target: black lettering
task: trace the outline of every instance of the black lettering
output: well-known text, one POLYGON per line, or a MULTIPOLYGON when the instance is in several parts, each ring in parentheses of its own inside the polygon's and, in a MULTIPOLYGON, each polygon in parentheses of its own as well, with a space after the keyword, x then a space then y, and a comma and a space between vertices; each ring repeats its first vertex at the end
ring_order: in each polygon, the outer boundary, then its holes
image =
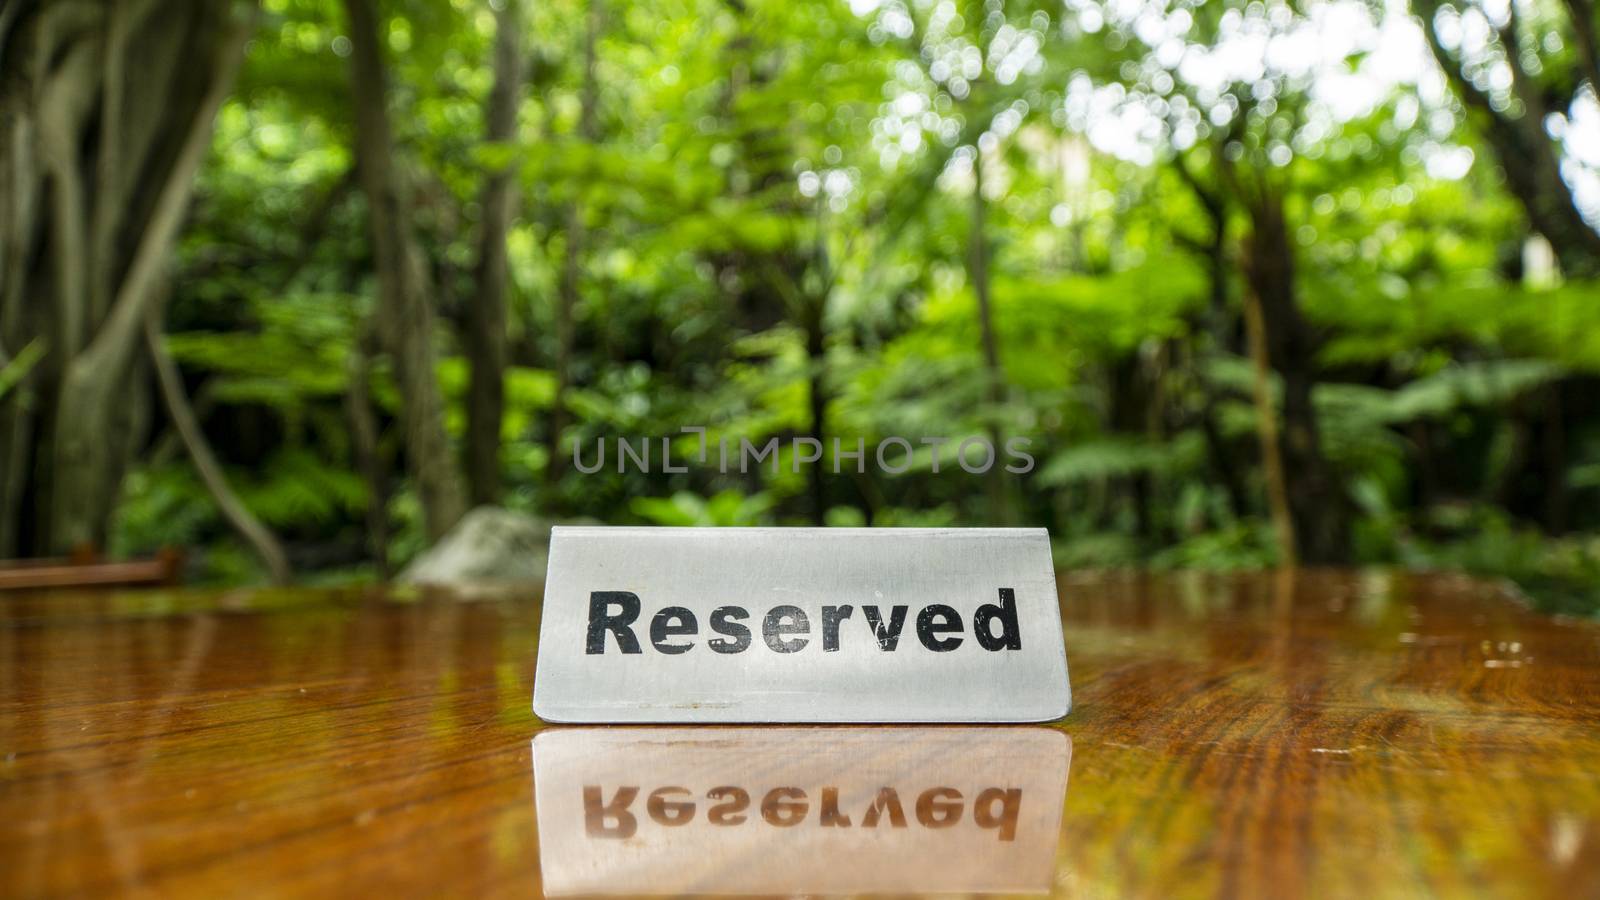
POLYGON ((1014 589, 1008 588, 998 588, 999 604, 984 604, 979 606, 974 615, 973 626, 977 641, 987 651, 1018 650, 1021 646, 1014 589), (991 623, 999 621, 1002 631, 997 637, 992 633, 991 623))
POLYGON ((849 816, 842 814, 839 808, 839 789, 835 787, 822 789, 820 813, 820 825, 824 827, 851 827, 849 816))
POLYGON ((927 827, 937 829, 949 827, 957 823, 961 816, 963 809, 962 794, 956 788, 930 788, 919 796, 916 805, 916 815, 918 822, 927 827))
POLYGON ((840 646, 839 633, 841 623, 850 618, 853 612, 853 606, 846 605, 842 606, 823 606, 822 614, 823 648, 825 652, 838 651, 840 646))
MULTIPOLYGON (((585 785, 582 789, 586 832, 591 838, 626 839, 637 833, 638 820, 630 808, 641 791, 637 786, 620 786, 608 801, 599 785, 585 785)), ((980 792, 972 803, 973 822, 981 829, 994 830, 999 841, 1014 842, 1020 816, 1022 789, 989 788, 980 792)), ((951 787, 933 787, 918 794, 913 808, 917 824, 932 829, 945 829, 959 824, 967 806, 962 791, 951 787)), ((680 786, 663 786, 650 793, 644 807, 650 819, 665 827, 678 827, 692 822, 699 806, 688 789, 680 786)), ((779 786, 764 793, 759 808, 762 819, 771 826, 792 827, 802 823, 810 811, 810 801, 804 788, 779 786)), ((707 810, 707 822, 718 827, 745 824, 752 800, 749 792, 737 786, 718 786, 707 791, 706 798, 714 803, 707 810)), ((892 787, 879 788, 861 818, 861 828, 875 828, 886 819, 889 828, 907 828, 908 818, 897 790, 892 787)), ((839 787, 821 787, 818 824, 822 827, 852 828, 851 817, 841 810, 839 787)))
MULTIPOLYGON (((721 826, 742 824, 748 818, 741 813, 750 805, 750 795, 740 787, 724 786, 711 789, 707 794, 708 799, 722 801, 708 810, 708 820, 711 824, 721 826)), ((748 644, 748 634, 745 643, 748 644)))
POLYGON ((790 605, 781 605, 773 608, 766 616, 763 623, 763 634, 765 642, 773 651, 781 653, 792 653, 803 649, 810 641, 806 638, 798 638, 786 641, 786 635, 809 634, 809 619, 803 610, 798 607, 790 605), (786 618, 793 622, 784 622, 786 618))
POLYGON ((737 606, 723 606, 713 611, 710 618, 710 628, 719 634, 734 638, 730 641, 719 638, 708 641, 708 646, 715 652, 726 654, 742 652, 751 645, 751 633, 748 628, 731 620, 736 619, 742 620, 749 618, 749 611, 737 606))
POLYGON ((694 642, 682 643, 666 643, 670 638, 698 634, 698 625, 695 615, 689 610, 682 607, 665 607, 653 617, 650 630, 652 646, 662 654, 673 655, 682 654, 692 648, 694 642))
POLYGON ((862 827, 875 827, 883 814, 887 811, 891 827, 902 828, 906 827, 906 819, 896 789, 886 787, 880 789, 863 817, 862 827))
POLYGON ((975 822, 979 827, 987 829, 998 828, 999 841, 1009 842, 1014 840, 1020 808, 1021 790, 1016 788, 1004 790, 997 788, 990 788, 981 792, 975 800, 973 809, 975 822), (1001 808, 998 814, 993 809, 995 801, 1000 801, 1001 808))
POLYGON ((923 645, 934 652, 948 652, 958 648, 964 642, 962 637, 954 637, 941 639, 937 635, 961 631, 962 627, 960 615, 954 608, 943 604, 932 604, 920 611, 917 623, 917 635, 923 645))
POLYGON ((587 786, 583 788, 586 833, 591 837, 625 839, 635 834, 638 820, 627 810, 640 790, 636 787, 621 787, 610 803, 604 803, 600 786, 587 786), (607 825, 607 818, 615 819, 616 825, 607 825))
POLYGON ((635 593, 623 591, 591 591, 586 646, 586 654, 597 655, 605 653, 605 632, 610 631, 616 639, 620 652, 627 654, 638 654, 642 652, 638 641, 630 627, 640 614, 640 599, 635 593), (621 612, 614 616, 608 611, 612 603, 621 606, 621 612))
POLYGON ((695 805, 692 801, 667 801, 669 795, 688 795, 689 791, 682 787, 671 786, 659 788, 650 794, 647 801, 647 812, 653 820, 665 826, 674 827, 688 823, 694 815, 695 805))
POLYGON ((761 813, 764 820, 775 826, 788 827, 799 824, 804 818, 809 808, 804 791, 793 787, 785 787, 771 789, 764 797, 761 807, 761 813))
POLYGON ((864 606, 863 610, 867 622, 874 632, 881 650, 894 651, 905 622, 908 610, 906 606, 892 606, 890 619, 886 628, 878 606, 864 606))

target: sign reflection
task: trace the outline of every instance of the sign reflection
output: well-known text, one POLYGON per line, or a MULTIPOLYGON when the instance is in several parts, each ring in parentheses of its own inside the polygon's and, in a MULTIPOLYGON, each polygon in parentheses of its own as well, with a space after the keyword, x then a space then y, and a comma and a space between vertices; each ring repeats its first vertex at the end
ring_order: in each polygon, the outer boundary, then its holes
POLYGON ((884 727, 880 728, 633 728, 554 728, 534 739, 533 754, 541 869, 546 894, 727 894, 907 892, 1047 892, 1051 886, 1071 750, 1068 735, 1049 728, 884 727))

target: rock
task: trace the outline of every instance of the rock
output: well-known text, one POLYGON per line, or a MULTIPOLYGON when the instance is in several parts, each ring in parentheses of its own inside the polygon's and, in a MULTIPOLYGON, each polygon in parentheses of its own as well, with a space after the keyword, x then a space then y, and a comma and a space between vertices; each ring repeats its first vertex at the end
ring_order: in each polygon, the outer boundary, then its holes
POLYGON ((551 523, 497 507, 483 506, 471 511, 437 543, 414 560, 398 575, 397 582, 406 584, 459 586, 477 584, 541 582, 545 575, 551 523))

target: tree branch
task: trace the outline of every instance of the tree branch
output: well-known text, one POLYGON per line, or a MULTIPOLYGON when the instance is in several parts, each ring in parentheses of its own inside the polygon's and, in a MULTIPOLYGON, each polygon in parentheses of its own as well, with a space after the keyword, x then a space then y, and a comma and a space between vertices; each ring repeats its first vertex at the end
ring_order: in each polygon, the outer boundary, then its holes
POLYGON ((1509 124, 1501 113, 1495 110, 1488 96, 1471 82, 1462 71, 1460 62, 1443 46, 1436 31, 1436 21, 1440 6, 1438 0, 1413 0, 1414 4, 1422 13, 1421 29, 1433 55, 1447 79, 1453 86, 1465 105, 1480 112, 1494 122, 1504 126, 1509 124))
POLYGON ((1568 9, 1581 60, 1584 67, 1583 72, 1598 100, 1600 100, 1600 47, 1597 47, 1597 22, 1596 9, 1591 0, 1565 0, 1568 9))
POLYGON ((42 87, 39 108, 39 136, 46 168, 53 182, 50 239, 54 245, 56 287, 58 343, 64 359, 71 359, 85 344, 88 316, 88 288, 85 276, 89 241, 85 191, 79 167, 81 137, 95 91, 89 87, 95 80, 96 53, 92 44, 80 42, 52 69, 42 87))
POLYGON ((1512 74, 1513 90, 1524 105, 1524 118, 1542 124, 1545 116, 1545 104, 1538 87, 1529 76, 1520 59, 1521 42, 1519 21, 1515 0, 1507 3, 1507 23, 1497 30, 1507 64, 1512 74))
POLYGON ((0 7, 0 63, 6 58, 11 30, 19 19, 23 8, 29 5, 28 0, 12 0, 0 7))
POLYGON ((141 2, 113 4, 104 54, 96 179, 92 214, 89 225, 89 322, 99 322, 109 308, 116 269, 114 262, 117 236, 125 207, 120 203, 126 164, 123 142, 128 50, 133 32, 153 11, 159 0, 141 0, 141 2))
POLYGON ((267 569, 269 577, 274 584, 286 584, 292 574, 283 550, 276 538, 244 505, 233 492, 191 408, 176 367, 164 346, 158 328, 157 307, 153 305, 144 322, 144 340, 155 369, 163 403, 201 479, 223 516, 234 530, 248 543, 267 569))

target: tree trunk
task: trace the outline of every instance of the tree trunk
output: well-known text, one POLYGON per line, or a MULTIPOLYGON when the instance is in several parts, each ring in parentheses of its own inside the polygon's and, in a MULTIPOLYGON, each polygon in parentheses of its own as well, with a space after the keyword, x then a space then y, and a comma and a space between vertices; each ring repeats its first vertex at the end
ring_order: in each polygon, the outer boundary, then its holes
MULTIPOLYGON (((1237 519, 1242 519, 1250 509, 1244 477, 1218 422, 1220 401, 1218 388, 1201 369, 1194 374, 1201 397, 1199 424, 1207 449, 1207 455, 1222 484, 1231 514, 1237 519)), ((1228 304, 1229 266, 1227 256, 1228 236, 1225 213, 1219 210, 1214 219, 1214 235, 1206 253, 1209 287, 1209 302, 1206 317, 1206 329, 1210 333, 1212 345, 1209 352, 1213 354, 1229 354, 1233 352, 1228 304)))
POLYGON ((1289 496, 1281 451, 1277 409, 1272 397, 1270 382, 1271 365, 1260 300, 1252 287, 1247 293, 1245 299, 1246 328, 1253 374, 1252 391, 1263 463, 1269 512, 1279 550, 1280 563, 1288 568, 1298 565, 1299 553, 1295 525, 1290 510, 1289 496))
MULTIPOLYGON (((1160 374, 1147 367, 1143 352, 1137 349, 1117 357, 1106 366, 1104 380, 1108 406, 1104 429, 1110 434, 1136 436, 1153 442, 1160 441, 1157 413, 1161 405, 1159 393, 1160 374)), ((1156 487, 1148 469, 1113 479, 1112 487, 1120 503, 1123 496, 1134 514, 1136 537, 1145 542, 1159 541, 1161 529, 1152 502, 1156 487)))
POLYGON ((1264 344, 1265 357, 1282 381, 1282 429, 1276 442, 1281 456, 1282 482, 1292 526, 1292 542, 1298 562, 1317 564, 1345 562, 1350 554, 1346 503, 1322 455, 1313 398, 1316 342, 1298 307, 1292 246, 1280 196, 1264 185, 1249 205, 1252 226, 1244 256, 1244 268, 1250 291, 1251 315, 1259 316, 1255 339, 1264 344))
POLYGON ((387 580, 390 574, 388 556, 388 467, 381 449, 379 427, 370 402, 369 334, 364 331, 353 340, 348 366, 349 383, 345 398, 345 410, 350 423, 353 457, 367 489, 366 520, 366 545, 379 581, 387 580))
MULTIPOLYGON (((809 370, 808 389, 809 414, 811 435, 827 458, 826 411, 829 399, 827 394, 825 328, 826 293, 808 299, 803 321, 809 370)), ((826 484, 824 462, 820 460, 811 465, 807 472, 813 525, 824 526, 826 515, 826 484)))
POLYGON ((435 541, 457 522, 465 510, 465 497, 444 426, 444 406, 436 376, 433 340, 434 315, 424 262, 409 225, 409 212, 393 160, 394 147, 387 112, 386 76, 381 55, 379 23, 373 0, 346 0, 351 42, 351 84, 355 106, 356 158, 368 210, 378 286, 378 316, 381 338, 398 377, 407 467, 417 490, 428 538, 435 541))
POLYGON ((1569 499, 1568 494, 1566 431, 1564 419, 1561 384, 1555 383, 1548 388, 1544 401, 1545 420, 1542 437, 1544 470, 1541 479, 1544 487, 1543 508, 1543 524, 1547 533, 1558 535, 1565 533, 1568 526, 1569 499))
MULTIPOLYGON (((555 323, 557 348, 554 363, 556 384, 549 429, 547 478, 553 483, 564 469, 561 439, 567 421, 566 394, 571 384, 571 371, 574 340, 574 320, 580 292, 580 280, 586 234, 582 204, 576 198, 569 200, 565 210, 564 253, 562 273, 558 293, 555 323)), ((602 15, 601 0, 587 0, 579 129, 580 143, 586 153, 591 150, 598 133, 598 100, 597 45, 602 15)), ((579 187, 587 184, 587 174, 579 187)))
MULTIPOLYGON (((501 490, 500 446, 504 403, 504 374, 507 360, 506 299, 508 280, 506 242, 516 204, 515 167, 509 164, 487 176, 482 193, 482 222, 475 280, 476 295, 469 311, 468 348, 472 368, 467 398, 467 472, 470 498, 473 506, 498 503, 501 490)), ((519 35, 520 20, 514 0, 505 0, 497 10, 494 52, 495 81, 486 108, 486 142, 505 145, 515 139, 522 72, 519 35)))
MULTIPOLYGON (((28 482, 28 466, 31 459, 36 399, 30 385, 22 382, 0 396, 0 503, 5 504, 0 509, 0 559, 18 557, 22 536, 21 519, 23 492, 28 482)), ((7 358, 0 365, 13 364, 12 358, 7 358)))
POLYGON ((985 417, 988 421, 988 438, 994 451, 993 466, 985 477, 989 524, 996 526, 1009 524, 1010 514, 1004 475, 1002 439, 996 421, 1003 395, 1004 375, 1000 360, 993 318, 987 237, 987 202, 983 194, 982 166, 983 156, 981 149, 974 145, 973 167, 972 215, 969 238, 969 275, 975 295, 985 373, 985 417))
MULTIPOLYGON (((1214 354, 1231 354, 1236 352, 1229 302, 1230 289, 1228 205, 1224 194, 1203 182, 1180 153, 1173 158, 1174 170, 1191 189, 1210 222, 1211 233, 1200 239, 1175 230, 1174 234, 1179 243, 1204 259, 1208 280, 1207 308, 1203 314, 1203 327, 1211 342, 1208 352, 1214 354)), ((1249 507, 1243 478, 1217 422, 1218 390, 1200 370, 1195 379, 1202 400, 1198 418, 1210 461, 1222 482, 1232 515, 1237 519, 1245 516, 1249 507)))
POLYGON ((1442 496, 1437 458, 1431 424, 1426 420, 1418 420, 1406 428, 1415 451, 1415 483, 1414 496, 1415 508, 1426 514, 1442 496))
POLYGON ((1481 500, 1499 506, 1514 515, 1518 513, 1522 478, 1533 450, 1533 428, 1530 422, 1532 412, 1530 399, 1525 396, 1511 400, 1497 426, 1506 437, 1509 445, 1504 464, 1498 467, 1491 466, 1484 481, 1485 490, 1481 500))
POLYGON ((0 280, 0 353, 12 353, 37 337, 49 351, 23 384, 3 397, 6 465, 0 476, 0 514, 5 514, 4 549, 24 555, 63 553, 82 546, 103 547, 129 455, 149 402, 139 370, 143 321, 161 289, 159 284, 190 201, 195 175, 210 144, 214 116, 231 87, 251 25, 235 3, 218 0, 102 0, 98 2, 43 4, 13 0, 0 42, 0 237, 5 272, 0 280))

